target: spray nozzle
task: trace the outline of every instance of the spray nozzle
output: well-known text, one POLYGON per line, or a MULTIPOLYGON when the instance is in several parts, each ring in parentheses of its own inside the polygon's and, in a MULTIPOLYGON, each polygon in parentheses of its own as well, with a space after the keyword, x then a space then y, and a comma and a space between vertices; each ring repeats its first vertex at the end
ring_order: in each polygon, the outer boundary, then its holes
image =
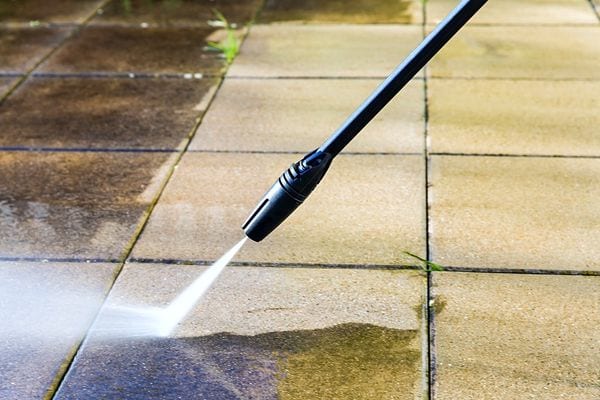
POLYGON ((245 222, 242 227, 249 238, 257 242, 262 240, 276 228, 303 202, 319 183, 326 172, 332 160, 331 154, 317 150, 306 155, 302 160, 293 164, 282 174, 271 188, 263 197, 256 208, 245 222))

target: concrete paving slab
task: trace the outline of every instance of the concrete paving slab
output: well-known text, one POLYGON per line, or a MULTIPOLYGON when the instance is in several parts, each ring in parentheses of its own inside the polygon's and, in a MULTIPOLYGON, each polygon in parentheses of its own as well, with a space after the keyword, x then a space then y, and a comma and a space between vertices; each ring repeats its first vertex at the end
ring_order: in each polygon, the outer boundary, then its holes
MULTIPOLYGON (((575 0, 505 0, 501 1, 490 1, 477 13, 469 23, 470 25, 479 24, 485 25, 492 24, 502 25, 507 24, 539 25, 580 24, 597 24, 598 21, 587 1, 575 0)), ((456 0, 427 0, 427 22, 431 24, 437 24, 460 2, 456 0)))
POLYGON ((413 0, 383 0, 375 2, 364 0, 357 0, 350 2, 341 2, 334 0, 268 0, 261 12, 258 21, 262 23, 283 22, 299 22, 338 23, 367 24, 379 23, 408 24, 422 24, 422 2, 413 0))
POLYGON ((600 135, 597 128, 600 124, 599 103, 600 82, 595 81, 451 80, 432 79, 428 82, 429 110, 428 132, 431 140, 430 151, 437 152, 507 154, 576 155, 600 156, 600 135))
MULTIPOLYGON (((403 255, 403 250, 423 255, 424 247, 423 162, 420 156, 347 155, 336 158, 323 181, 307 201, 277 230, 261 243, 250 243, 240 252, 239 259, 250 262, 310 263, 327 264, 392 264, 411 263, 415 261, 403 255)), ((285 169, 300 157, 294 154, 206 154, 190 153, 185 156, 163 195, 133 252, 135 258, 217 260, 228 247, 243 238, 241 226, 262 196, 285 169)))
POLYGON ((21 0, 17 1, 2 1, 0 4, 0 22, 4 23, 36 21, 42 23, 81 23, 92 14, 102 2, 102 0, 54 0, 50 2, 46 0, 21 0))
MULTIPOLYGON (((294 151, 307 152, 319 146, 370 94, 379 84, 380 80, 303 80, 227 79, 221 87, 217 96, 211 106, 211 111, 202 122, 190 146, 191 150, 277 151, 294 151)), ((423 152, 424 118, 424 80, 415 80, 408 85, 366 128, 345 150, 351 152, 423 152)))
POLYGON ((600 303, 600 280, 596 277, 570 276, 535 276, 529 275, 436 273, 433 277, 433 292, 438 303, 435 319, 435 348, 437 360, 436 399, 444 400, 457 399, 553 399, 592 400, 600 397, 600 370, 599 331, 600 315, 597 311, 600 303))
POLYGON ((33 263, 0 261, 0 344, 0 399, 41 399, 51 394, 59 376, 63 373, 74 354, 76 347, 83 338, 100 306, 116 272, 116 266, 109 264, 62 263, 33 263))
POLYGON ((89 26, 81 31, 43 64, 39 67, 40 72, 66 73, 120 72, 124 73, 171 74, 194 73, 220 75, 225 65, 225 60, 217 53, 204 50, 207 40, 211 40, 210 35, 215 32, 215 28, 163 28, 109 27, 89 26))
POLYGON ((18 28, 0 27, 0 73, 25 73, 34 66, 67 36, 69 30, 65 28, 47 28, 43 27, 29 28, 18 28))
POLYGON ((600 26, 515 26, 510 27, 494 26, 467 26, 432 60, 428 72, 434 77, 502 78, 541 79, 600 79, 600 41, 596 39, 600 34, 600 26))
MULTIPOLYGON (((109 325, 106 311, 99 319, 95 330, 78 357, 57 397, 61 399, 97 398, 211 398, 300 399, 317 398, 340 399, 422 399, 422 375, 421 334, 425 278, 416 272, 338 269, 234 267, 228 268, 172 336, 167 338, 103 337, 109 325)), ((120 276, 109 301, 110 306, 164 306, 201 274, 205 267, 144 264, 128 264, 120 276)))
POLYGON ((191 0, 177 1, 162 1, 158 2, 139 0, 124 1, 120 0, 111 0, 99 10, 95 18, 91 20, 90 24, 132 24, 137 25, 144 24, 148 26, 196 26, 203 27, 207 26, 207 21, 216 19, 213 10, 219 10, 227 19, 231 23, 241 25, 251 21, 261 4, 261 0, 222 0, 200 1, 191 0))
POLYGON ((3 105, 3 111, 0 115, 0 125, 3 126, 0 146, 23 147, 126 149, 177 149, 185 145, 197 119, 202 115, 214 93, 218 80, 212 77, 199 80, 171 79, 147 79, 31 78, 13 93, 3 105))
POLYGON ((128 246, 140 220, 158 190, 168 168, 174 161, 175 154, 155 153, 94 153, 0 152, 0 253, 0 257, 103 259, 113 259, 119 257, 128 246))
POLYGON ((433 259, 443 265, 470 267, 581 270, 600 270, 600 249, 597 238, 600 234, 600 212, 597 199, 600 194, 600 159, 533 158, 513 157, 433 157, 431 172, 433 186, 430 198, 430 233, 433 259))
POLYGON ((360 25, 280 25, 256 25, 252 27, 249 35, 242 45, 240 53, 228 72, 228 76, 249 77, 385 77, 421 42, 422 35, 420 26, 360 25))

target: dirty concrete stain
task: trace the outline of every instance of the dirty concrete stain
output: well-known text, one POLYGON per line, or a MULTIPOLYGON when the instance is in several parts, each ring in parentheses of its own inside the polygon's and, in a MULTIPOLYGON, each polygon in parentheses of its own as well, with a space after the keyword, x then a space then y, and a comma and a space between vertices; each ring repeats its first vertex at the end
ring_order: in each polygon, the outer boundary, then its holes
POLYGON ((68 30, 64 28, 46 28, 42 27, 32 28, 20 28, 0 27, 0 72, 26 72, 42 59, 45 55, 67 35, 68 30))
POLYGON ((43 0, 4 0, 0 2, 0 22, 25 22, 34 21, 58 23, 81 22, 103 1, 99 0, 55 0, 51 1, 43 0))
POLYGON ((177 149, 187 137, 202 111, 197 109, 197 105, 203 101, 205 95, 210 94, 217 83, 217 79, 185 80, 163 79, 99 79, 79 78, 57 79, 33 78, 25 82, 6 100, 0 113, 0 126, 4 127, 0 141, 0 145, 11 146, 76 148, 134 148, 177 149))
POLYGON ((259 17, 260 22, 308 21, 313 22, 335 22, 358 23, 418 23, 416 12, 420 6, 420 2, 409 0, 387 0, 375 2, 367 0, 344 1, 336 0, 267 0, 264 8, 259 17))
POLYGON ((196 73, 220 75, 226 64, 218 53, 205 50, 204 46, 207 39, 217 28, 207 27, 155 28, 139 29, 139 27, 99 26, 91 26, 84 29, 46 61, 41 67, 42 72, 66 72, 75 73, 82 72, 169 73, 196 73))
POLYGON ((301 399, 316 398, 339 399, 414 399, 419 378, 420 353, 413 347, 418 331, 391 329, 368 324, 347 323, 324 329, 272 332, 251 336, 222 333, 201 337, 178 339, 152 339, 109 342, 91 341, 81 353, 58 395, 57 399, 104 398, 133 395, 157 398, 167 395, 172 398, 267 399, 301 399))
POLYGON ((208 1, 188 0, 160 0, 156 1, 140 0, 123 1, 119 0, 113 0, 101 8, 97 16, 92 20, 92 24, 113 23, 123 24, 132 23, 145 23, 151 26, 174 26, 178 25, 193 26, 206 26, 208 20, 215 19, 214 9, 218 10, 227 18, 230 23, 242 24, 250 22, 261 3, 261 0, 248 0, 244 1, 234 0, 212 0, 208 1))

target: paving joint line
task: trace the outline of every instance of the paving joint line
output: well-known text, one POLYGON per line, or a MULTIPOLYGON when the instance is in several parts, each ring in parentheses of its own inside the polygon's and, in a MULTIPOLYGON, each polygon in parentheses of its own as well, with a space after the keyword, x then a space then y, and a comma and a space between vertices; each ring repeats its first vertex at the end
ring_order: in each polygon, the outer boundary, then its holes
MULTIPOLYGON (((302 151, 280 151, 274 150, 270 151, 254 150, 210 150, 195 149, 187 151, 189 153, 226 154, 279 154, 302 155, 306 154, 310 150, 302 151)), ((421 153, 411 152, 342 152, 338 155, 345 156, 373 155, 384 156, 421 156, 421 153)))
POLYGON ((67 148, 45 147, 32 147, 10 146, 0 146, 0 152, 37 152, 60 153, 177 153, 181 151, 176 149, 162 149, 140 148, 67 148))
POLYGON ((31 76, 34 78, 59 79, 72 79, 76 78, 87 79, 138 79, 142 80, 161 79, 180 79, 191 80, 214 79, 218 79, 223 77, 223 75, 219 74, 196 72, 166 73, 150 72, 139 72, 131 71, 125 72, 99 71, 65 72, 51 72, 33 72, 31 76))
POLYGON ((600 155, 597 156, 593 155, 563 155, 541 154, 521 154, 499 153, 465 153, 443 152, 433 152, 429 154, 433 156, 466 157, 486 157, 509 158, 547 158, 570 159, 599 159, 600 155))

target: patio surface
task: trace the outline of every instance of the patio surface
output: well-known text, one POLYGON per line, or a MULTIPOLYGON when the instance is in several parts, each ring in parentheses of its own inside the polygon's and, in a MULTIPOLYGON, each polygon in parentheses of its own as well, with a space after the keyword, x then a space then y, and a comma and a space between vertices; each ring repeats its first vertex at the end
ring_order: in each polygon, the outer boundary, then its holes
POLYGON ((456 4, 457 0, 381 1, 221 0, 204 1, 26 0, 0 3, 0 399, 600 399, 600 0, 492 0, 336 159, 320 187, 288 221, 261 243, 248 242, 194 309, 168 338, 103 334, 110 326, 106 312, 109 306, 164 307, 244 235, 240 226, 266 189, 287 166, 320 144, 456 4), (207 24, 215 7, 237 25, 244 42, 232 66, 203 46, 224 36, 221 29, 207 24), (443 271, 426 271, 407 251, 443 265, 443 271))

